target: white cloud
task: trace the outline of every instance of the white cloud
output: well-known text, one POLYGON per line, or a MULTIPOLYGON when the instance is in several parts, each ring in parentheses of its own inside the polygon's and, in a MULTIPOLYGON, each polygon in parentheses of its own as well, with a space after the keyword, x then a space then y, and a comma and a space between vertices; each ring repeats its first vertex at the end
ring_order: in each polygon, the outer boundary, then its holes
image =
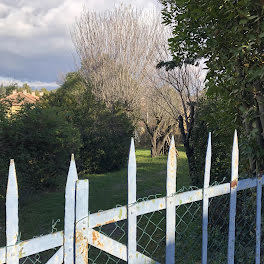
POLYGON ((6 77, 1 77, 0 75, 0 86, 1 84, 6 85, 16 84, 20 87, 24 85, 23 84, 27 83, 30 87, 38 89, 38 88, 42 88, 44 87, 48 89, 53 89, 58 87, 59 85, 55 82, 49 82, 31 81, 23 82, 23 81, 10 78, 6 77))
MULTIPOLYGON (((88 8, 97 11, 108 9, 120 4, 122 0, 25 0, 1 0, 0 7, 0 59, 0 75, 4 76, 34 80, 34 79, 38 79, 42 81, 51 81, 56 79, 59 72, 64 72, 70 70, 69 68, 74 68, 74 62, 73 58, 74 50, 70 35, 70 29, 83 9, 84 4, 88 8), (32 74, 36 77, 33 79, 32 74), (49 62, 50 66, 46 63, 49 62)), ((150 9, 157 5, 157 0, 123 0, 124 4, 130 4, 133 6, 150 9)))

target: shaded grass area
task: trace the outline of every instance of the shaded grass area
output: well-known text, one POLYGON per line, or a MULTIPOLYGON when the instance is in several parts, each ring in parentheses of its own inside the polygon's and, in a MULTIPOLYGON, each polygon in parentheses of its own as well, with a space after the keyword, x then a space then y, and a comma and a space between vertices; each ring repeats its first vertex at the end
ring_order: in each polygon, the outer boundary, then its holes
MULTIPOLYGON (((122 205, 127 204, 127 169, 125 168, 119 171, 103 174, 92 174, 86 176, 89 180, 90 196, 89 207, 91 212, 95 212, 99 209, 106 210, 104 209, 109 209, 118 204, 122 205)), ((166 168, 167 156, 162 156, 151 159, 149 150, 136 150, 137 168, 137 198, 142 198, 157 194, 166 195, 166 168)), ((177 189, 179 189, 190 184, 190 180, 188 172, 188 167, 186 157, 182 147, 179 147, 178 167, 177 174, 177 189)))
MULTIPOLYGON (((64 185, 61 191, 46 193, 40 193, 23 202, 23 206, 19 206, 19 224, 21 235, 21 240, 29 239, 40 235, 58 231, 63 229, 64 211, 64 185)), ((83 178, 88 178, 90 191, 89 200, 89 208, 92 213, 101 210, 109 209, 119 204, 123 205, 127 204, 127 167, 118 171, 104 174, 91 174, 83 176, 83 178)), ((140 149, 136 151, 137 165, 137 198, 147 197, 151 195, 159 194, 166 195, 166 168, 167 156, 163 156, 151 158, 149 150, 140 149)), ((190 184, 190 180, 188 172, 188 166, 186 157, 183 146, 178 146, 179 153, 177 175, 177 189, 190 184)), ((5 225, 3 217, 4 212, 0 214, 0 245, 5 245, 5 225)), ((78 164, 78 160, 75 162, 78 164)))

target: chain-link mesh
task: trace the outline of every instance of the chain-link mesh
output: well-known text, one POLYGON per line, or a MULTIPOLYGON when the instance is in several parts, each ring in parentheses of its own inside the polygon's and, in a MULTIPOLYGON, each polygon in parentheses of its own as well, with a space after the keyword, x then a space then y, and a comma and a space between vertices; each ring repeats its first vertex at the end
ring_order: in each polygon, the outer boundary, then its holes
MULTIPOLYGON (((175 263, 197 264, 201 263, 202 249, 202 201, 196 201, 176 207, 176 225, 175 229, 176 243, 176 250, 175 263)), ((254 263, 255 254, 256 228, 256 188, 237 192, 236 232, 235 253, 235 263, 254 263)), ((227 263, 229 216, 230 194, 226 194, 209 199, 208 245, 208 263, 217 264, 227 263)), ((165 257, 166 245, 165 241, 166 219, 166 211, 162 210, 143 215, 137 217, 137 251, 147 256, 160 263, 165 263, 165 257)), ((127 220, 103 226, 96 230, 126 245, 127 239, 127 220)), ((89 251, 89 261, 92 263, 125 263, 122 260, 115 258, 105 252, 96 249, 90 246, 89 251)), ((194 187, 180 189, 177 193, 197 189, 194 187)), ((153 199, 153 195, 144 199, 145 200, 153 199)), ((261 263, 264 263, 263 258, 261 263)))
MULTIPOLYGON (((29 256, 26 257, 19 260, 19 264, 42 264, 47 262, 56 252, 59 248, 55 248, 42 252, 29 256)), ((51 227, 51 233, 54 233, 58 231, 58 224, 60 223, 60 219, 56 219, 58 220, 52 220, 51 227)), ((18 243, 21 242, 21 232, 18 238, 18 243)))
MULTIPOLYGON (((202 216, 201 201, 197 202, 193 202, 188 204, 177 206, 176 211, 176 263, 196 263, 192 261, 201 259, 201 232, 202 234, 201 224, 202 216), (189 256, 186 256, 186 252, 190 252, 189 256)), ((166 222, 166 210, 161 210, 138 216, 137 219, 137 251, 151 258, 152 259, 161 263, 165 263, 166 241, 165 242, 166 222)), ((111 238, 124 244, 127 244, 127 220, 117 222, 103 226, 95 229, 99 232, 106 235, 111 238)), ((89 246, 89 263, 125 263, 125 262, 91 246, 89 246)), ((160 195, 152 195, 148 197, 139 199, 136 203, 153 199, 159 197, 160 195)), ((187 188, 183 188, 176 193, 193 190, 198 188, 192 187, 187 188)))
MULTIPOLYGON (((175 263, 197 264, 201 263, 202 241, 202 201, 197 201, 186 204, 183 204, 176 207, 176 224, 175 228, 176 246, 175 263)), ((256 227, 256 188, 253 188, 237 192, 236 229, 235 254, 235 263, 254 263, 255 259, 256 227)), ((230 194, 209 198, 208 246, 208 263, 213 264, 227 263, 228 234, 229 222, 229 214, 230 194)), ((146 214, 137 217, 137 251, 160 263, 165 263, 165 257, 166 245, 165 241, 166 223, 166 210, 161 210, 146 214)), ((95 230, 125 245, 127 244, 127 220, 120 221, 95 228, 95 230)), ((89 263, 100 264, 125 263, 125 262, 101 250, 89 245, 89 263)), ((59 249, 55 248, 20 260, 20 264, 32 264, 45 263, 59 249)), ((52 222, 52 232, 58 232, 58 228, 59 220, 52 222)), ((139 199, 136 203, 159 197, 161 195, 155 195, 143 199, 139 199)), ((177 193, 197 189, 193 187, 180 189, 177 193)), ((264 234, 262 234, 261 249, 261 253, 263 250, 264 234)), ((264 263, 263 254, 261 263, 264 263)), ((264 208, 262 201, 262 213, 264 208)), ((264 215, 261 222, 264 223, 264 215)))

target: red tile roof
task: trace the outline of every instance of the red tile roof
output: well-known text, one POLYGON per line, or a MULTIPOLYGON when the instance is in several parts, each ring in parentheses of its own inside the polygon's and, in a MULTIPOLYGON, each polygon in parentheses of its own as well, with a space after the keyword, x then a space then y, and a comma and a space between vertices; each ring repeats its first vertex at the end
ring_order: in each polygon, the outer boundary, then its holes
POLYGON ((2 102, 7 101, 11 101, 13 106, 19 106, 27 103, 34 104, 40 99, 38 96, 29 93, 23 92, 14 92, 14 93, 0 100, 2 102))

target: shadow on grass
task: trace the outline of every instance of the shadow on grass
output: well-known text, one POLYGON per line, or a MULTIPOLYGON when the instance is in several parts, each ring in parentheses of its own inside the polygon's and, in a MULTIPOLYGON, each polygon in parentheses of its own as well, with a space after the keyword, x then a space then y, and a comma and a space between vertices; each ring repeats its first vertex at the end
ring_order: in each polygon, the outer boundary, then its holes
MULTIPOLYGON (((58 192, 39 193, 32 196, 22 203, 24 205, 19 207, 19 227, 21 234, 21 240, 25 240, 40 235, 63 230, 64 212, 64 191, 56 191, 58 192)), ((100 210, 104 210, 112 208, 119 204, 123 205, 127 203, 127 167, 118 171, 104 174, 88 174, 81 178, 89 178, 89 209, 92 213, 100 210)), ((163 156, 151 158, 149 150, 142 150, 140 149, 136 151, 137 165, 137 198, 147 197, 150 195, 160 194, 164 196, 166 193, 166 168, 167 156, 163 156)), ((184 186, 188 186, 190 182, 186 157, 181 146, 179 149, 177 177, 177 190, 184 186)), ((0 246, 5 246, 5 212, 0 211, 0 246)), ((61 190, 64 190, 64 186, 62 186, 61 190)))

